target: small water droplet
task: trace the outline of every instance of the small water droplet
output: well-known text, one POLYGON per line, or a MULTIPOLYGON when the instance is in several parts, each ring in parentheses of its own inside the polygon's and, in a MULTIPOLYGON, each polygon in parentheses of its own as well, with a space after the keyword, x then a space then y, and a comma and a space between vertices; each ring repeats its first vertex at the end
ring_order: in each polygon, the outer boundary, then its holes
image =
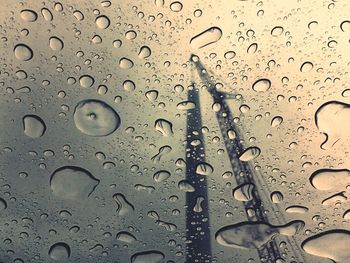
POLYGON ((33 56, 33 52, 31 48, 28 46, 24 44, 17 44, 14 49, 14 52, 15 56, 18 60, 25 61, 31 60, 33 56))
POLYGON ((43 136, 46 130, 46 126, 45 123, 39 116, 35 115, 27 115, 23 117, 23 125, 24 133, 28 136, 32 138, 37 138, 43 136))

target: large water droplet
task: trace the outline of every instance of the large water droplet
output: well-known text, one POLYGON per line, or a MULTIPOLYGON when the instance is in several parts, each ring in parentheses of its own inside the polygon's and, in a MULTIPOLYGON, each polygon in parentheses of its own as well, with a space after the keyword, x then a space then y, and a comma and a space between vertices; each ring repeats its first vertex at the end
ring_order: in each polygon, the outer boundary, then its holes
POLYGON ((151 54, 151 49, 147 46, 142 46, 140 49, 138 56, 140 59, 144 59, 149 57, 151 54))
POLYGON ((51 189, 54 195, 61 198, 74 200, 75 199, 82 199, 86 198, 91 195, 94 190, 100 181, 93 176, 90 172, 82 168, 74 166, 65 166, 53 171, 55 172, 51 175, 50 184, 51 189))
POLYGON ((0 198, 0 211, 3 210, 5 210, 7 207, 7 202, 2 198, 0 198))
POLYGON ((302 72, 308 72, 312 70, 313 69, 313 65, 312 63, 307 61, 308 62, 305 62, 301 65, 300 70, 302 72))
POLYGON ((135 236, 134 236, 128 232, 123 231, 121 232, 120 232, 116 235, 116 239, 119 241, 127 243, 132 243, 137 240, 136 239, 135 236))
POLYGON ((280 125, 281 123, 282 125, 283 119, 281 116, 275 116, 271 121, 271 127, 275 127, 280 125))
POLYGON ((336 101, 330 101, 320 106, 315 113, 315 123, 317 127, 320 131, 326 135, 325 141, 321 144, 321 149, 327 149, 331 147, 341 139, 344 138, 349 138, 350 132, 350 119, 349 115, 350 111, 350 105, 342 102, 336 101))
POLYGON ((164 119, 157 119, 154 126, 156 130, 160 132, 163 136, 169 136, 173 135, 172 123, 164 119))
POLYGON ((53 16, 50 10, 46 8, 42 8, 41 11, 42 16, 43 16, 46 21, 51 21, 53 20, 53 16))
POLYGON ((222 30, 218 27, 212 27, 202 32, 195 36, 190 40, 190 44, 193 49, 197 49, 202 48, 213 43, 216 43, 222 36, 222 30))
POLYGON ((88 88, 92 86, 93 85, 95 81, 94 82, 94 78, 89 75, 84 75, 79 78, 79 80, 80 86, 84 88, 88 88))
POLYGON ((236 200, 240 201, 245 202, 249 201, 253 199, 253 193, 255 186, 255 185, 250 183, 246 183, 241 185, 240 185, 233 189, 233 196, 236 200))
POLYGON ((253 90, 259 92, 263 92, 269 90, 271 86, 271 81, 268 79, 263 78, 258 80, 253 83, 252 88, 253 90))
POLYGON ((69 245, 63 242, 59 242, 51 246, 48 253, 51 259, 58 261, 63 262, 66 260, 68 260, 71 254, 71 251, 69 245))
POLYGON ((170 9, 174 12, 180 12, 182 10, 183 6, 181 2, 177 1, 173 2, 170 4, 170 9))
POLYGON ((204 162, 201 162, 196 165, 196 173, 200 175, 210 175, 214 172, 214 168, 208 163, 204 162))
POLYGON ((128 69, 132 68, 134 64, 133 61, 127 58, 124 57, 119 60, 119 64, 120 68, 124 69, 128 69))
POLYGON ((302 221, 294 221, 282 226, 276 226, 272 225, 262 222, 242 222, 237 224, 225 226, 217 231, 215 237, 216 241, 221 245, 229 247, 238 248, 259 249, 268 242, 277 234, 288 236, 292 236, 296 234, 304 227, 305 223, 302 221))
POLYGON ((170 172, 169 172, 165 170, 162 170, 157 172, 153 175, 153 179, 158 183, 162 182, 166 180, 171 176, 170 172))
POLYGON ((49 41, 49 45, 51 49, 55 51, 59 51, 63 49, 64 45, 63 41, 57 37, 53 36, 54 37, 50 37, 49 41))
POLYGON ((350 258, 350 252, 349 248, 350 238, 350 231, 341 229, 336 229, 338 230, 333 230, 327 231, 323 233, 315 235, 305 240, 301 245, 304 251, 312 255, 320 257, 327 258, 335 262, 340 263, 348 263, 350 258))
POLYGON ((23 117, 23 123, 24 133, 28 136, 33 138, 37 138, 43 136, 46 130, 46 126, 45 123, 39 116, 35 115, 27 115, 23 117))
POLYGON ((261 151, 259 147, 253 146, 248 148, 240 155, 239 160, 247 162, 252 160, 256 158, 260 155, 261 151))
POLYGON ((25 21, 28 22, 32 22, 36 21, 38 16, 36 12, 32 10, 28 9, 25 9, 20 12, 20 14, 21 18, 25 21))
POLYGON ((15 56, 18 60, 25 61, 31 60, 33 56, 33 52, 31 48, 28 46, 24 44, 17 44, 14 49, 14 52, 15 56))
POLYGON ((159 263, 165 258, 164 254, 159 251, 145 251, 143 252, 137 253, 133 255, 131 259, 131 263, 159 263))
POLYGON ((310 177, 310 182, 313 187, 319 190, 325 190, 323 191, 332 190, 336 190, 342 188, 343 188, 350 183, 350 171, 346 169, 322 169, 315 171, 310 177))
POLYGON ((104 15, 101 15, 96 18, 95 22, 98 28, 103 29, 105 29, 109 27, 110 23, 110 21, 108 17, 104 15))
POLYGON ((119 127, 121 122, 119 116, 115 110, 103 101, 97 100, 84 100, 79 102, 75 108, 74 115, 74 121, 77 128, 83 133, 92 136, 106 136, 112 133, 119 127))

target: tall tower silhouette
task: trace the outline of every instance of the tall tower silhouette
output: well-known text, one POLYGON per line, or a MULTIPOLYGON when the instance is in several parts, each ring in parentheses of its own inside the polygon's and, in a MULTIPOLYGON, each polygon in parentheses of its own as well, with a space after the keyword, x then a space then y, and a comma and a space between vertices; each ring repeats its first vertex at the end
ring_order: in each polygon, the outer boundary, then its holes
MULTIPOLYGON (((195 172, 196 163, 204 160, 205 151, 203 137, 201 131, 201 117, 198 91, 192 90, 188 90, 188 100, 195 102, 197 106, 193 109, 189 110, 187 118, 187 135, 192 138, 194 136, 201 140, 200 148, 193 147, 188 139, 187 144, 187 169, 186 174, 188 179, 196 185, 196 192, 191 193, 187 193, 186 198, 188 206, 186 214, 188 234, 187 238, 194 241, 187 246, 189 251, 196 251, 202 255, 206 255, 211 256, 208 249, 210 249, 210 235, 209 214, 207 198, 207 185, 205 177, 198 177, 195 172), (191 231, 197 232, 195 224, 191 221, 193 214, 190 210, 194 203, 197 195, 205 196, 205 201, 203 201, 203 208, 202 218, 208 218, 205 222, 199 222, 199 216, 196 221, 207 234, 207 237, 202 237, 196 240, 191 238, 191 231), (193 132, 198 130, 198 134, 193 132), (193 156, 188 155, 193 153, 193 156)), ((261 194, 258 190, 260 182, 255 179, 253 170, 248 161, 244 162, 239 159, 244 150, 244 146, 242 143, 242 134, 238 126, 234 121, 232 113, 226 101, 227 95, 217 90, 214 81, 210 79, 203 65, 198 58, 194 59, 192 55, 190 60, 194 65, 202 82, 207 86, 207 90, 212 97, 214 103, 220 104, 220 109, 215 112, 225 146, 237 185, 247 184, 247 183, 255 185, 253 189, 253 198, 243 203, 246 213, 248 221, 255 222, 268 222, 267 213, 266 215, 264 205, 262 202, 261 194), (228 135, 228 131, 233 131, 235 135, 235 139, 230 139, 228 135)), ((268 263, 275 263, 277 259, 281 258, 276 241, 273 239, 258 250, 258 252, 261 262, 268 263)), ((297 247, 295 250, 295 241, 292 237, 287 239, 291 244, 291 250, 294 260, 298 260, 298 262, 304 262, 303 256, 297 247), (297 258, 303 259, 301 261, 297 258)), ((279 223, 286 223, 285 220, 278 219, 279 223)), ((192 261, 187 258, 189 263, 202 261, 192 261)), ((197 256, 193 258, 199 259, 197 256)))

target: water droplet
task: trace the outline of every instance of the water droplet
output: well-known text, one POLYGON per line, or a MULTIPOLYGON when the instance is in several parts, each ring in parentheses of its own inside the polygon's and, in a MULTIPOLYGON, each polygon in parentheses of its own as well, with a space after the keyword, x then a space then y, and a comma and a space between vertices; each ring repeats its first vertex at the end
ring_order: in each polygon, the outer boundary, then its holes
POLYGON ((247 48, 247 52, 248 54, 252 54, 256 53, 256 52, 258 48, 258 44, 257 43, 253 43, 247 48))
POLYGON ((233 195, 234 198, 239 201, 245 202, 249 201, 253 199, 253 193, 255 186, 255 185, 250 183, 246 183, 238 186, 232 191, 233 195))
POLYGON ((321 233, 313 236, 307 239, 303 242, 301 246, 306 253, 323 258, 327 258, 335 262, 340 263, 345 263, 349 262, 350 255, 350 251, 348 245, 350 242, 350 231, 345 230, 342 229, 332 230, 321 233))
POLYGON ((151 49, 147 46, 142 46, 140 49, 138 56, 140 59, 144 59, 150 57, 151 55, 151 49))
POLYGON ((136 38, 137 37, 137 33, 133 30, 130 30, 125 33, 125 38, 129 40, 132 40, 136 38))
POLYGON ((182 180, 178 182, 178 187, 181 191, 188 192, 195 192, 195 189, 193 185, 187 180, 182 180))
POLYGON ((79 78, 79 80, 80 86, 84 88, 88 88, 92 86, 93 85, 95 81, 94 78, 89 75, 84 75, 79 78))
POLYGON ((274 127, 279 126, 281 123, 282 125, 283 119, 281 116, 275 116, 272 120, 271 122, 271 126, 274 127))
POLYGON ((336 204, 340 204, 346 201, 347 199, 347 195, 346 197, 345 192, 340 192, 324 199, 321 203, 322 205, 327 206, 334 206, 336 204))
POLYGON ((49 45, 51 49, 55 51, 59 51, 63 49, 64 45, 63 41, 57 37, 53 36, 54 37, 50 37, 49 41, 49 45))
POLYGON ((109 27, 110 23, 110 21, 108 17, 104 15, 101 15, 96 18, 95 22, 98 28, 103 29, 105 29, 109 27))
POLYGON ((97 186, 100 181, 93 176, 90 172, 82 168, 74 166, 64 166, 54 171, 52 175, 51 174, 50 185, 51 189, 54 195, 61 198, 66 199, 74 200, 75 199, 83 199, 89 197, 97 186))
POLYGON ((116 236, 116 239, 119 241, 127 243, 132 243, 137 240, 136 239, 135 236, 134 236, 128 232, 123 231, 119 232, 116 236))
POLYGON ((182 10, 183 6, 181 2, 177 1, 173 2, 170 4, 170 9, 174 12, 180 12, 182 10))
POLYGON ((312 63, 307 61, 308 62, 305 62, 301 65, 300 70, 302 72, 308 72, 312 70, 313 69, 313 65, 312 63))
POLYGON ((53 20, 53 16, 50 10, 46 8, 42 8, 41 11, 42 16, 43 16, 46 21, 51 21, 53 20))
POLYGON ((239 160, 246 162, 250 161, 256 158, 260 155, 261 151, 259 147, 253 146, 248 148, 240 155, 239 160))
POLYGON ((28 136, 32 138, 37 138, 43 136, 46 130, 46 126, 45 123, 39 116, 35 115, 27 115, 23 117, 23 125, 24 133, 28 136))
POLYGON ((80 21, 84 20, 84 16, 82 12, 78 10, 75 10, 73 13, 74 17, 79 21, 80 21))
POLYGON ((135 90, 136 86, 134 82, 130 80, 127 80, 123 82, 123 86, 124 90, 128 91, 130 92, 135 90))
POLYGON ((120 68, 124 69, 128 69, 132 68, 134 64, 133 61, 127 58, 124 57, 119 60, 119 64, 120 68))
POLYGON ((320 132, 325 133, 326 137, 324 141, 321 145, 321 149, 327 149, 333 147, 340 139, 349 137, 350 131, 349 119, 350 105, 342 102, 336 101, 330 101, 323 104, 319 107, 315 113, 315 123, 320 132))
POLYGON ((214 172, 214 168, 208 163, 204 162, 201 162, 196 165, 196 173, 200 175, 204 175, 206 176, 210 175, 214 172))
POLYGON ((346 169, 322 169, 315 171, 310 177, 310 182, 313 187, 319 190, 327 191, 330 190, 336 190, 344 187, 348 184, 350 183, 350 171, 346 169))
POLYGON ((195 108, 196 106, 196 104, 192 101, 183 101, 177 104, 177 109, 180 110, 190 110, 195 108))
POLYGON ((308 212, 309 209, 307 207, 298 205, 292 205, 294 206, 290 206, 285 209, 286 212, 288 213, 292 213, 303 214, 307 212, 308 212))
POLYGON ((282 226, 276 226, 272 225, 262 222, 242 222, 237 224, 225 226, 217 231, 215 237, 216 241, 221 245, 229 247, 237 248, 259 249, 273 238, 277 234, 288 236, 292 236, 298 233, 304 227, 305 223, 302 221, 294 221, 282 226))
POLYGON ((5 210, 7 207, 7 202, 2 198, 0 198, 0 211, 5 210))
POLYGON ((233 59, 236 55, 237 54, 233 51, 229 51, 224 54, 225 59, 233 59))
POLYGON ((276 204, 281 203, 283 201, 283 197, 284 198, 282 193, 278 191, 273 191, 275 192, 272 192, 270 197, 272 202, 276 204))
POLYGON ((158 97, 158 91, 156 90, 149 90, 151 91, 147 91, 145 94, 146 98, 150 101, 152 102, 155 101, 158 97))
POLYGON ((33 52, 31 48, 28 46, 24 44, 17 44, 14 49, 14 52, 15 56, 18 60, 25 61, 31 60, 33 56, 33 52))
POLYGON ((173 135, 172 123, 164 119, 157 119, 154 126, 156 130, 160 132, 163 136, 169 136, 173 135))
POLYGON ((193 49, 197 49, 202 48, 206 46, 217 42, 222 36, 222 30, 218 27, 212 27, 202 32, 195 36, 190 40, 190 44, 193 49))
POLYGON ((274 27, 271 31, 271 35, 277 37, 275 36, 279 36, 283 33, 284 29, 284 28, 280 26, 278 26, 274 27))
POLYGON ((126 198, 123 194, 118 193, 114 195, 113 194, 113 198, 116 202, 118 206, 117 210, 117 214, 121 216, 123 216, 129 213, 134 211, 134 207, 126 198))
POLYGON ((20 14, 21 18, 25 21, 28 22, 32 22, 36 21, 38 16, 36 12, 32 10, 28 9, 25 9, 20 12, 20 14))
POLYGON ((70 258, 71 252, 69 245, 63 242, 58 242, 51 246, 48 253, 51 259, 59 261, 61 261, 61 262, 66 260, 70 258))
POLYGON ((166 180, 171 176, 170 172, 169 172, 165 170, 163 170, 156 172, 153 176, 154 181, 156 181, 158 183, 162 182, 166 180))
POLYGON ((131 263, 158 263, 162 262, 165 257, 164 254, 159 251, 143 251, 145 252, 141 252, 134 254, 131 258, 131 263))
POLYGON ((106 136, 112 133, 119 127, 121 122, 119 116, 114 109, 104 102, 99 100, 84 100, 79 102, 75 108, 74 115, 74 121, 77 128, 83 133, 92 136, 106 136))
POLYGON ((253 83, 252 88, 255 91, 259 92, 263 92, 269 90, 271 86, 271 81, 269 79, 263 78, 264 79, 259 79, 253 83))
POLYGON ((158 153, 151 158, 151 160, 155 163, 159 163, 164 156, 168 154, 172 151, 172 149, 169 145, 165 145, 165 146, 160 147, 158 153))

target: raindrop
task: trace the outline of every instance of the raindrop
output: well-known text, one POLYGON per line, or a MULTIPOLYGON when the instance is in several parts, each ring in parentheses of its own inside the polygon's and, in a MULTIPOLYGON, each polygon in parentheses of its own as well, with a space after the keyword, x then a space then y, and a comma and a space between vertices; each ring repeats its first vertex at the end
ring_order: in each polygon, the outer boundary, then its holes
POLYGON ((259 92, 263 92, 269 90, 271 86, 271 81, 269 79, 263 78, 261 79, 259 79, 253 83, 252 88, 255 91, 259 92))
POLYGON ((131 263, 158 263, 162 262, 165 257, 164 254, 159 251, 143 251, 145 252, 141 252, 134 254, 131 258, 131 263))
POLYGON ((124 69, 128 69, 132 68, 134 64, 133 61, 127 58, 124 57, 119 60, 119 64, 120 68, 124 69))
POLYGON ((151 55, 151 49, 147 46, 142 46, 140 49, 138 56, 140 59, 144 59, 150 57, 151 55))
POLYGON ((104 15, 101 15, 96 18, 95 22, 98 28, 103 29, 105 29, 109 27, 110 23, 110 21, 108 17, 104 15))
POLYGON ((153 176, 154 181, 156 181, 158 183, 162 182, 166 180, 171 176, 170 172, 169 172, 165 170, 163 170, 156 172, 153 176))
POLYGON ((163 136, 169 136, 173 135, 172 123, 164 119, 157 119, 154 126, 156 130, 160 132, 163 136))
POLYGON ((74 166, 64 166, 54 171, 52 175, 51 174, 50 185, 51 189, 54 195, 61 198, 66 199, 74 200, 75 199, 83 199, 89 197, 97 186, 100 181, 93 176, 90 172, 82 168, 74 166))
POLYGON ((39 116, 35 115, 27 115, 23 117, 23 125, 24 133, 28 136, 32 138, 37 138, 43 136, 46 130, 46 126, 45 123, 39 116))
POLYGON ((18 60, 25 61, 31 60, 33 56, 33 52, 31 48, 28 46, 24 44, 17 44, 14 49, 14 52, 15 56, 18 60))
POLYGON ((272 192, 270 197, 272 202, 276 204, 281 203, 283 201, 283 197, 284 198, 282 193, 278 191, 273 191, 275 192, 272 192))
POLYGON ((275 116, 271 121, 271 127, 275 127, 280 125, 281 123, 282 125, 283 119, 281 116, 275 116))
POLYGON ((255 185, 250 183, 246 183, 236 187, 232 192, 234 198, 239 201, 245 202, 249 201, 253 199, 253 194, 255 186, 255 185))
POLYGON ((322 169, 315 171, 310 177, 310 182, 313 187, 319 190, 327 191, 330 190, 336 190, 346 186, 346 185, 350 183, 350 171, 346 169, 322 169))
POLYGON ((271 31, 271 35, 274 36, 280 36, 283 32, 284 31, 283 27, 279 26, 274 27, 271 31))
POLYGON ((182 10, 183 6, 181 2, 177 1, 170 4, 170 9, 174 12, 180 12, 182 10))
POLYGON ((50 37, 49 42, 50 48, 55 51, 59 51, 63 49, 64 45, 63 41, 57 37, 53 36, 55 37, 50 37))
POLYGON ((308 62, 305 62, 301 65, 300 70, 302 72, 308 72, 312 70, 313 69, 313 65, 312 63, 307 61, 308 62))
POLYGON ((212 27, 202 32, 195 36, 190 40, 190 44, 193 49, 199 49, 216 42, 222 37, 222 30, 218 27, 212 27))
POLYGON ((136 239, 135 236, 134 236, 128 232, 123 231, 121 232, 120 232, 116 235, 116 239, 119 241, 127 243, 132 243, 137 240, 136 239))
POLYGON ((288 213, 292 213, 303 214, 307 212, 308 212, 309 209, 307 207, 298 205, 292 205, 294 206, 290 206, 285 209, 286 212, 288 213))
POLYGON ((149 90, 151 91, 147 91, 145 94, 146 98, 150 101, 152 102, 155 101, 158 97, 158 91, 156 90, 149 90))
POLYGON ((127 80, 123 82, 123 86, 124 90, 129 91, 129 92, 134 91, 136 87, 134 82, 130 80, 127 80))
POLYGON ((95 81, 94 78, 89 75, 84 75, 79 78, 79 80, 80 86, 84 88, 88 88, 92 86, 93 85, 95 81))
POLYGON ((297 234, 304 227, 305 223, 302 221, 294 221, 282 226, 276 226, 272 225, 262 222, 242 222, 237 224, 231 225, 226 226, 220 229, 216 232, 215 237, 216 241, 221 245, 234 248, 259 249, 272 239, 277 234, 288 236, 293 236, 297 234))
POLYGON ((28 9, 25 9, 20 12, 20 14, 21 18, 25 21, 28 22, 32 22, 36 21, 38 16, 36 12, 32 10, 28 9))
POLYGON ((58 242, 51 246, 48 253, 51 259, 55 260, 56 261, 63 261, 68 260, 71 254, 71 252, 70 248, 68 244, 62 242, 58 242))
POLYGON ((259 147, 253 146, 248 148, 240 155, 239 160, 246 162, 250 161, 256 158, 260 155, 261 151, 259 147))
POLYGON ((201 162, 196 165, 196 173, 200 175, 204 175, 206 176, 210 175, 214 172, 214 168, 208 163, 204 162, 201 162))
POLYGON ((46 8, 42 8, 41 11, 42 16, 43 16, 46 21, 51 21, 53 20, 53 16, 50 10, 46 8))
POLYGON ((78 103, 74 111, 74 121, 77 128, 79 130, 83 133, 92 136, 106 136, 112 133, 119 127, 121 122, 119 116, 114 109, 104 102, 99 100, 84 100, 78 103))
POLYGON ((74 17, 79 21, 80 21, 84 20, 84 16, 82 12, 78 10, 75 10, 73 13, 74 17))
POLYGON ((350 251, 348 245, 350 242, 350 232, 346 230, 340 229, 332 230, 321 233, 308 238, 301 245, 303 250, 307 253, 316 256, 329 259, 335 262, 340 263, 348 263, 350 256, 350 251))

